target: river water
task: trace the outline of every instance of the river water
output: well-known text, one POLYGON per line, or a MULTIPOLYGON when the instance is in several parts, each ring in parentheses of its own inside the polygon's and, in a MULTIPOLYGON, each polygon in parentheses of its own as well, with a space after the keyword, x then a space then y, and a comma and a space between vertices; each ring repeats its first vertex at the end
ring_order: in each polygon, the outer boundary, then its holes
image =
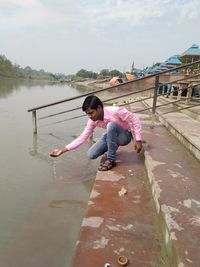
POLYGON ((74 139, 83 129, 87 119, 86 117, 73 120, 67 120, 73 117, 82 114, 81 110, 73 113, 67 113, 47 119, 39 119, 50 114, 81 106, 82 99, 38 111, 38 132, 36 136, 32 134, 32 118, 27 109, 82 94, 84 92, 64 84, 49 84, 42 82, 24 82, 9 80, 0 80, 0 165, 1 169, 0 176, 0 267, 70 267, 74 249, 82 220, 96 173, 98 161, 89 161, 85 155, 90 144, 84 145, 74 152, 66 153, 58 158, 50 158, 48 154, 52 150, 57 147, 63 146, 74 139))

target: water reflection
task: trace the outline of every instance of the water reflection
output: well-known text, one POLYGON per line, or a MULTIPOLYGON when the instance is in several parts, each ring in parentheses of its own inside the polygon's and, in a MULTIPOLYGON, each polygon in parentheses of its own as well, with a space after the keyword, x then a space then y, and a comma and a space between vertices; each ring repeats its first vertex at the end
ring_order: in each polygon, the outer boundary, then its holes
MULTIPOLYGON (((69 267, 73 251, 89 196, 96 172, 98 161, 90 161, 85 155, 89 145, 87 143, 75 152, 65 154, 57 159, 50 158, 48 153, 56 147, 63 146, 75 138, 83 129, 85 121, 79 118, 76 122, 66 122, 44 127, 39 126, 38 135, 32 135, 32 121, 31 114, 26 111, 33 106, 49 103, 58 100, 80 94, 78 90, 64 85, 25 81, 4 80, 0 79, 0 145, 1 149, 0 160, 1 171, 0 176, 0 211, 1 215, 0 232, 0 252, 1 266, 40 267, 46 266, 57 267, 69 267)), ((69 108, 69 104, 65 104, 65 109, 69 108)))
POLYGON ((87 204, 86 202, 75 200, 52 200, 50 204, 49 205, 50 208, 63 208, 68 205, 76 205, 80 207, 85 208, 87 204))
POLYGON ((39 81, 26 80, 14 79, 10 79, 2 78, 1 76, 0 83, 0 98, 5 98, 9 96, 11 94, 17 90, 19 90, 23 87, 29 88, 30 89, 36 86, 44 87, 48 85, 51 85, 56 84, 55 82, 39 81))
MULTIPOLYGON (((50 157, 48 153, 46 153, 46 148, 44 147, 44 143, 37 135, 33 134, 33 145, 29 152, 31 156, 35 157, 40 160, 46 161, 51 163, 53 170, 54 183, 64 184, 77 183, 83 183, 88 180, 95 177, 96 172, 99 161, 98 160, 94 161, 89 159, 86 155, 86 151, 88 150, 91 145, 91 141, 81 146, 78 150, 65 153, 59 157, 55 158, 50 157)), ((49 136, 55 138, 56 140, 57 147, 61 147, 66 145, 65 140, 57 136, 52 133, 49 133, 49 136)), ((85 189, 90 193, 91 188, 86 187, 85 189)), ((77 138, 77 135, 72 137, 77 138)), ((51 144, 50 147, 54 147, 51 144)))

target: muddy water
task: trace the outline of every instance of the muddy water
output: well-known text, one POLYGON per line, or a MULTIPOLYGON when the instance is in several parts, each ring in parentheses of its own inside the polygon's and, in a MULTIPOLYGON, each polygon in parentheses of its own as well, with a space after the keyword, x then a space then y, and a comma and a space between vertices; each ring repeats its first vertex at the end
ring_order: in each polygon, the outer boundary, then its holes
POLYGON ((74 152, 67 153, 56 159, 50 158, 47 154, 56 147, 65 145, 81 132, 84 127, 87 118, 67 120, 83 113, 79 111, 46 119, 39 118, 57 112, 63 111, 73 107, 81 106, 82 99, 71 103, 67 103, 52 107, 38 112, 38 135, 34 136, 32 132, 32 121, 31 114, 26 111, 31 108, 81 94, 80 90, 64 85, 0 80, 0 146, 1 150, 0 157, 0 263, 1 267, 66 267, 70 266, 73 252, 82 220, 96 172, 98 162, 91 161, 86 158, 85 153, 90 144, 86 144, 74 152))

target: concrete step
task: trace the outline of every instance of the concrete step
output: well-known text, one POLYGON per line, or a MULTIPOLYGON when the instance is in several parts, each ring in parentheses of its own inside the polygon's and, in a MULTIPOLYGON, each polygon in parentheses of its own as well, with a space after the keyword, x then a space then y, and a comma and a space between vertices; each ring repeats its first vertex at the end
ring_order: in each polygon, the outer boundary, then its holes
MULTIPOLYGON (((156 113, 158 115, 159 119, 176 138, 199 160, 200 160, 200 122, 197 120, 193 119, 187 115, 181 112, 174 112, 162 115, 162 113, 168 112, 173 110, 175 108, 172 106, 163 106, 165 107, 161 107, 157 108, 156 113)), ((152 106, 152 100, 145 100, 144 102, 146 106, 152 106)), ((160 104, 158 100, 158 105, 160 104)))
MULTIPOLYGON (((143 126, 144 151, 145 163, 143 159, 142 154, 138 155, 133 152, 133 144, 120 148, 117 167, 107 172, 97 172, 96 180, 92 191, 75 250, 72 267, 85 266, 105 266, 106 262, 113 266, 119 266, 117 262, 119 256, 124 255, 129 261, 128 266, 153 267, 199 267, 200 257, 199 251, 200 243, 200 181, 199 177, 200 169, 199 161, 158 121, 154 122, 154 126, 152 129, 151 120, 147 114, 140 114, 143 126), (118 196, 122 188, 127 190, 126 194, 118 196)), ((138 104, 133 106, 134 110, 142 107, 138 104)))
MULTIPOLYGON (((143 137, 146 141, 145 154, 145 164, 158 216, 160 226, 160 230, 163 235, 165 245, 168 256, 170 267, 195 267, 200 266, 200 252, 199 254, 200 241, 200 165, 198 160, 172 135, 168 131, 161 123, 155 123, 154 128, 150 127, 151 122, 145 121, 143 124, 143 137)), ((184 127, 191 128, 190 124, 184 127)), ((177 122, 177 124, 181 124, 181 121, 177 122)))
POLYGON ((168 261, 163 248, 163 243, 158 226, 157 216, 149 185, 144 166, 144 159, 142 154, 138 155, 132 151, 134 150, 133 144, 129 144, 128 146, 120 147, 119 151, 117 167, 107 172, 97 172, 95 183, 90 196, 90 199, 81 228, 75 251, 72 267, 88 266, 86 267, 103 266, 107 263, 112 267, 120 266, 117 259, 122 255, 128 259, 128 266, 153 267, 160 267, 169 266, 167 262, 168 261), (120 196, 119 192, 123 189, 128 191, 120 196))
MULTIPOLYGON (((181 112, 187 115, 193 119, 194 119, 200 122, 200 106, 195 106, 197 107, 192 107, 188 109, 183 109, 179 112, 181 112)), ((189 105, 184 104, 183 100, 182 102, 178 102, 171 105, 175 108, 173 109, 185 108, 189 106, 189 105)), ((176 99, 170 100, 170 98, 162 97, 161 96, 157 99, 162 103, 169 103, 173 101, 176 101, 176 99)), ((190 106, 196 104, 198 104, 198 102, 194 102, 190 104, 190 106)))
MULTIPOLYGON (((189 150, 184 146, 167 130, 165 126, 158 121, 154 121, 153 129, 151 119, 147 120, 144 114, 140 116, 143 126, 143 137, 145 141, 145 164, 149 180, 151 186, 152 194, 156 208, 160 227, 160 231, 165 241, 165 250, 168 256, 169 264, 170 267, 184 267, 188 266, 195 267, 199 266, 200 258, 198 250, 200 243, 200 166, 199 162, 189 150)), ((186 120, 180 119, 185 117, 176 116, 173 122, 174 128, 188 136, 191 132, 189 139, 191 143, 199 144, 198 138, 200 134, 198 122, 190 118, 186 120), (198 137, 195 139, 195 132, 198 137)), ((161 112, 171 109, 165 107, 161 112)), ((170 121, 172 125, 172 117, 170 121)), ((168 116, 166 120, 170 118, 168 116)))

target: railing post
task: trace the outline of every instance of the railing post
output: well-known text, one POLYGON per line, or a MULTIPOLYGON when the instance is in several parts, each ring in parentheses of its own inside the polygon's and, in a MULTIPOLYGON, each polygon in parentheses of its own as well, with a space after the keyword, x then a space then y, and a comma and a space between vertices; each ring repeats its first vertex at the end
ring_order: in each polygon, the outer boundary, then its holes
POLYGON ((36 110, 33 110, 32 113, 32 117, 33 129, 33 133, 36 134, 37 134, 37 121, 36 114, 36 110))
POLYGON ((190 83, 188 86, 186 100, 185 99, 185 103, 187 106, 190 102, 190 101, 192 94, 192 86, 190 83))
POLYGON ((170 100, 173 100, 174 90, 174 86, 172 84, 170 95, 170 100))
POLYGON ((177 100, 181 100, 182 88, 184 86, 180 85, 177 97, 177 100))
POLYGON ((153 102, 152 113, 155 114, 156 109, 157 95, 159 88, 159 75, 156 75, 155 78, 155 86, 154 93, 153 102))

